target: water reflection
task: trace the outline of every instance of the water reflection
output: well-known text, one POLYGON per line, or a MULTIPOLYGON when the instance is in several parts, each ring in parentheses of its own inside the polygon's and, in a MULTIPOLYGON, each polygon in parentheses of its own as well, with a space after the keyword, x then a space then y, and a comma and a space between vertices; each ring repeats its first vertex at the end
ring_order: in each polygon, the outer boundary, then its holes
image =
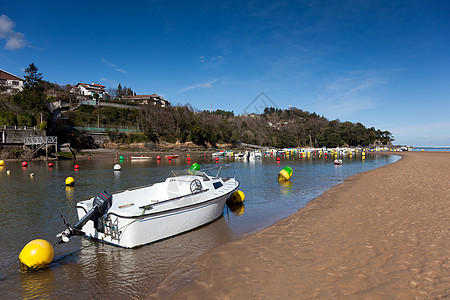
POLYGON ((119 180, 121 175, 121 171, 114 171, 114 176, 116 180, 119 180))
POLYGON ((66 186, 65 190, 66 194, 66 197, 69 203, 71 203, 75 202, 74 195, 74 187, 72 186, 66 186))
POLYGON ((242 203, 227 203, 227 207, 234 215, 239 216, 244 214, 245 210, 245 205, 242 203))
POLYGON ((293 184, 291 181, 287 180, 281 180, 283 181, 279 181, 280 191, 282 195, 287 196, 291 196, 292 194, 293 184))
POLYGON ((177 268, 176 280, 189 280, 194 270, 190 267, 195 257, 216 245, 224 243, 231 240, 231 234, 224 217, 220 217, 216 221, 195 230, 152 244, 133 249, 126 249, 85 239, 80 240, 83 250, 59 262, 62 269, 62 276, 59 280, 59 284, 65 285, 76 286, 78 290, 70 289, 66 292, 65 297, 72 298, 82 295, 92 295, 93 291, 99 298, 138 298, 151 293, 167 277, 177 268), (99 289, 100 285, 109 287, 99 289))
POLYGON ((36 272, 21 273, 19 277, 20 277, 21 289, 21 294, 23 299, 35 299, 38 294, 40 299, 49 298, 55 293, 56 285, 56 279, 53 270, 49 269, 36 272))

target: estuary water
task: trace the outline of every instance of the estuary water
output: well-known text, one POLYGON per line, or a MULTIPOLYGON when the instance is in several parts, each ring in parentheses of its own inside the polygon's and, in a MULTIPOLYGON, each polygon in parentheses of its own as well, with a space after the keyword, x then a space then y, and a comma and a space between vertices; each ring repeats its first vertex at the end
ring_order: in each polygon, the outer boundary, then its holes
POLYGON ((73 161, 56 161, 53 168, 49 168, 46 162, 32 162, 24 169, 19 162, 7 161, 0 171, 0 299, 95 299, 118 298, 127 299, 142 298, 154 292, 159 285, 170 276, 172 282, 183 284, 196 274, 196 270, 188 266, 200 255, 210 249, 265 228, 301 209, 307 203, 351 175, 395 162, 400 156, 376 154, 368 154, 364 160, 361 156, 343 157, 343 165, 334 166, 332 157, 299 158, 295 155, 277 162, 275 156, 249 161, 241 161, 231 158, 221 158, 217 164, 208 156, 191 156, 191 162, 198 162, 207 173, 215 176, 219 166, 223 166, 219 173, 223 177, 236 177, 241 183, 240 189, 246 194, 244 206, 237 208, 225 207, 223 214, 220 218, 200 228, 159 242, 134 249, 126 249, 96 242, 80 237, 71 238, 70 243, 55 245, 55 258, 46 270, 24 273, 19 271, 18 254, 29 241, 40 238, 48 241, 52 244, 57 241, 55 235, 65 229, 61 214, 71 225, 77 221, 75 206, 76 202, 87 199, 104 190, 112 192, 165 180, 172 170, 189 168, 185 155, 171 161, 161 160, 133 161, 129 159, 120 162, 123 171, 113 171, 113 166, 120 161, 114 158, 96 158, 73 161), (280 184, 277 180, 277 174, 285 165, 294 169, 290 182, 280 184), (75 179, 75 187, 65 187, 65 179, 70 176, 75 179), (78 164, 81 168, 75 172, 73 164, 78 164))

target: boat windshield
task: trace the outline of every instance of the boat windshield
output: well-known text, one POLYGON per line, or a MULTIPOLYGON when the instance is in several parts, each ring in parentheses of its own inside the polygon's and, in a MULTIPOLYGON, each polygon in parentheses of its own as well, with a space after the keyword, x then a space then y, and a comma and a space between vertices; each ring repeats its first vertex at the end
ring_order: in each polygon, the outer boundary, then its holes
POLYGON ((184 169, 182 170, 172 170, 169 177, 191 176, 199 176, 204 178, 204 180, 209 180, 210 178, 205 172, 194 170, 184 169))

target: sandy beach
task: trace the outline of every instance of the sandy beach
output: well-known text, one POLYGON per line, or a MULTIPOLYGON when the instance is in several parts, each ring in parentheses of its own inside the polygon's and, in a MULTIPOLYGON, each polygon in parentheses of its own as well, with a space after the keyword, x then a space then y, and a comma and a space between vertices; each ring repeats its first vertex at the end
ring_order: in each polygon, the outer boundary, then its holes
POLYGON ((169 277, 150 298, 179 299, 290 299, 318 298, 323 299, 431 299, 450 298, 450 152, 410 152, 400 154, 404 157, 396 163, 350 177, 343 183, 332 188, 293 215, 258 233, 216 248, 202 255, 195 264, 199 275, 176 290, 169 289, 176 278, 169 277))

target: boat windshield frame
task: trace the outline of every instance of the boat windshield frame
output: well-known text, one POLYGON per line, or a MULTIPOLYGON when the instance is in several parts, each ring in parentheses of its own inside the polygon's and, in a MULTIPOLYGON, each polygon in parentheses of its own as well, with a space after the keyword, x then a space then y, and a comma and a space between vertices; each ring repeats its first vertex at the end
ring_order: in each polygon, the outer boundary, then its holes
POLYGON ((205 180, 203 181, 210 180, 211 178, 209 175, 202 171, 186 169, 182 169, 180 170, 172 170, 170 173, 170 175, 168 177, 174 178, 172 177, 191 176, 198 176, 203 178, 205 180))

